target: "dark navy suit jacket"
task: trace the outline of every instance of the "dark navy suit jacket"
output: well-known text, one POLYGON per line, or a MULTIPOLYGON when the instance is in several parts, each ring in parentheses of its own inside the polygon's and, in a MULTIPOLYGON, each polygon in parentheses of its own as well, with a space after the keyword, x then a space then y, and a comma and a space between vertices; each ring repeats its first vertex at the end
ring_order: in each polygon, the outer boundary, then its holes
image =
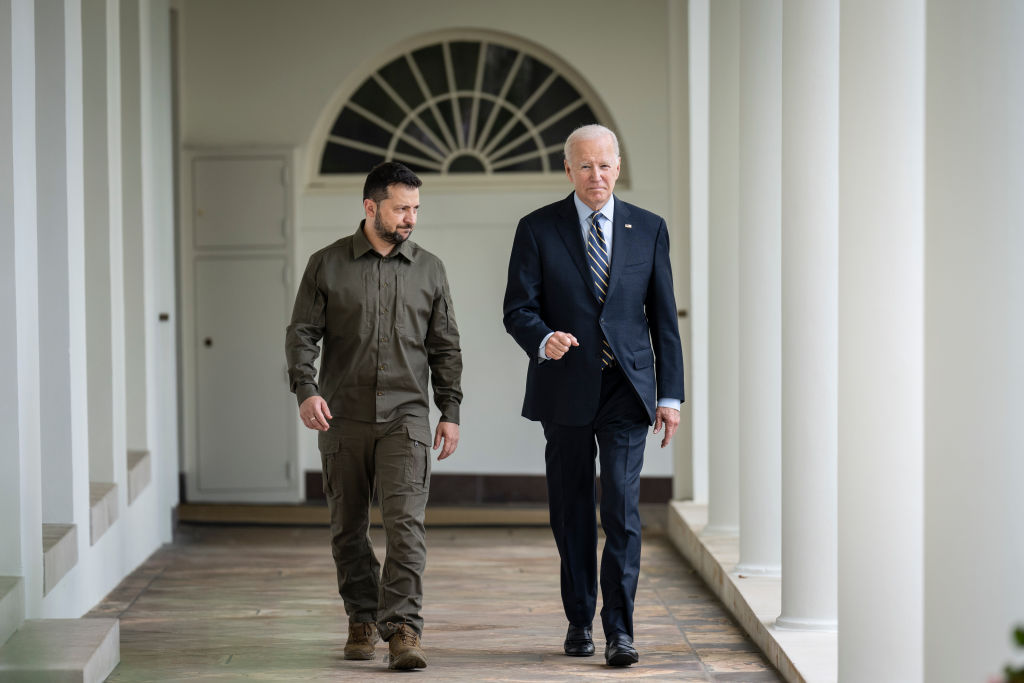
POLYGON ((650 424, 654 422, 657 397, 684 399, 683 363, 672 282, 667 227, 662 217, 615 198, 610 278, 603 307, 596 296, 573 196, 539 209, 520 219, 511 254, 503 308, 505 328, 530 358, 522 415, 526 418, 577 427, 591 423, 597 413, 601 386, 600 338, 603 334, 648 415, 650 424), (539 362, 538 351, 545 336, 554 330, 574 334, 581 346, 571 348, 562 359, 539 362))

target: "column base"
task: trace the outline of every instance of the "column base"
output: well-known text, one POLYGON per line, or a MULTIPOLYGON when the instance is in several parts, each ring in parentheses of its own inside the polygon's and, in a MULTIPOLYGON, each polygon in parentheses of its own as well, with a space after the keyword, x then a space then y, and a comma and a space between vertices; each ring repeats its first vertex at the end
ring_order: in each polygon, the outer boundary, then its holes
POLYGON ((781 577, 781 566, 777 565, 737 564, 732 573, 735 575, 766 577, 771 577, 776 578, 781 577))
POLYGON ((699 535, 702 537, 715 536, 734 537, 738 537, 739 533, 739 526, 732 526, 718 525, 716 526, 706 526, 701 530, 699 535))
POLYGON ((668 534, 681 553, 692 565, 782 676, 787 682, 810 681, 817 683, 836 683, 838 678, 838 634, 834 631, 797 631, 773 628, 772 623, 783 611, 780 579, 764 578, 737 579, 734 563, 739 554, 739 538, 704 538, 701 533, 707 516, 706 504, 676 501, 669 503, 668 534))
POLYGON ((820 631, 837 631, 837 620, 819 619, 795 617, 788 617, 780 615, 774 622, 774 627, 778 629, 787 630, 820 631))

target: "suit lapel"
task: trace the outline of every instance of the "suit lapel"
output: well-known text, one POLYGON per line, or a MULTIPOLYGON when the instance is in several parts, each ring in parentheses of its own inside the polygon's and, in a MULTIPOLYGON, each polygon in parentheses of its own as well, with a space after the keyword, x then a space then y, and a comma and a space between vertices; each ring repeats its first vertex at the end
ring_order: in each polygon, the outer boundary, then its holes
POLYGON ((624 264, 629 261, 628 257, 634 246, 633 230, 626 227, 630 214, 627 204, 616 197, 614 208, 612 242, 611 265, 606 301, 613 293, 619 280, 624 264))
POLYGON ((593 279, 587 264, 579 219, 571 193, 566 201, 562 203, 559 212, 562 218, 557 227, 559 233, 588 290, 594 292, 593 279))

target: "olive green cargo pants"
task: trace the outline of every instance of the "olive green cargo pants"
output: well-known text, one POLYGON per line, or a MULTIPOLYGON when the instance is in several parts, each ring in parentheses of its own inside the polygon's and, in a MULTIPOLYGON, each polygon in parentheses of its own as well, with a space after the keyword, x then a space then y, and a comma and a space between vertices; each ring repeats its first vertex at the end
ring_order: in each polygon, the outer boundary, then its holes
POLYGON ((424 514, 429 489, 431 432, 426 418, 405 417, 386 423, 368 423, 334 418, 330 428, 341 431, 339 451, 322 454, 324 490, 330 511, 332 546, 339 588, 350 622, 376 622, 383 639, 388 640, 399 624, 406 623, 422 635, 422 579, 426 557, 424 514), (382 571, 368 534, 370 505, 375 490, 380 503, 386 539, 386 552, 382 571))

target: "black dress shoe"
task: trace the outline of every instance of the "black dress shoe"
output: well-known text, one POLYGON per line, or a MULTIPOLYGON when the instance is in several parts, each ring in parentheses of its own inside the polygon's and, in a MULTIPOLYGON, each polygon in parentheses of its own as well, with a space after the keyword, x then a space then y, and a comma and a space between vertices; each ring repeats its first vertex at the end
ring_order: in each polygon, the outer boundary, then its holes
POLYGON ((636 650, 633 646, 632 638, 628 635, 619 633, 612 636, 607 640, 605 655, 606 663, 610 666, 622 667, 637 663, 639 658, 636 650))
POLYGON ((587 656, 591 656, 595 653, 595 649, 592 637, 592 630, 590 626, 577 626, 570 624, 567 633, 564 643, 564 651, 566 655, 580 657, 587 656))

